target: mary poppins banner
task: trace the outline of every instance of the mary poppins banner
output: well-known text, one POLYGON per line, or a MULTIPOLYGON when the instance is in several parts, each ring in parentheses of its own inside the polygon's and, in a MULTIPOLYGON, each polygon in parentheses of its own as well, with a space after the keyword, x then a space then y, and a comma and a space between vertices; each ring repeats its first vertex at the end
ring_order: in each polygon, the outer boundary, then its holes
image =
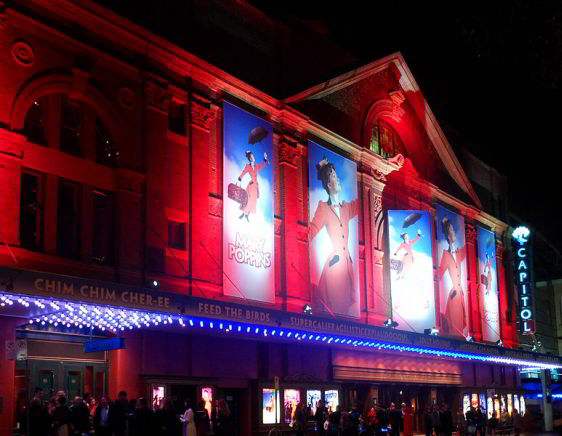
POLYGON ((388 225, 392 306, 393 320, 399 323, 398 329, 414 331, 419 333, 436 325, 435 296, 433 277, 431 217, 429 213, 424 211, 398 210, 388 210, 388 225))
POLYGON ((272 150, 272 128, 271 124, 226 102, 224 102, 224 125, 223 188, 224 192, 223 211, 223 284, 224 294, 228 296, 273 303, 275 298, 274 283, 273 169, 271 164, 272 150))
POLYGON ((467 281, 467 259, 465 241, 465 225, 463 217, 439 205, 436 205, 437 223, 437 248, 439 291, 441 330, 442 334, 467 337, 469 333, 469 329, 467 281))
POLYGON ((479 305, 482 318, 482 340, 487 341, 494 342, 500 339, 499 310, 499 301, 497 285, 495 239, 494 233, 477 226, 478 262, 479 270, 479 305))
POLYGON ((309 166, 309 215, 311 219, 309 226, 309 248, 311 281, 316 311, 351 317, 359 317, 359 267, 358 244, 358 224, 359 202, 357 196, 357 169, 355 163, 312 142, 309 142, 308 156, 309 166))

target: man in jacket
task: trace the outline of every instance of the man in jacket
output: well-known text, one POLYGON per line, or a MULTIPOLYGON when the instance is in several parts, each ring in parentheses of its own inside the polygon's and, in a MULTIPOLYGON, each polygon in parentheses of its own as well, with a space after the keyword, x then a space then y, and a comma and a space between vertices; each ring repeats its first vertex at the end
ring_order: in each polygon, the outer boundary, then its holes
POLYGON ((109 416, 109 403, 107 397, 102 397, 99 405, 96 410, 94 418, 94 427, 96 436, 110 436, 111 434, 109 416))

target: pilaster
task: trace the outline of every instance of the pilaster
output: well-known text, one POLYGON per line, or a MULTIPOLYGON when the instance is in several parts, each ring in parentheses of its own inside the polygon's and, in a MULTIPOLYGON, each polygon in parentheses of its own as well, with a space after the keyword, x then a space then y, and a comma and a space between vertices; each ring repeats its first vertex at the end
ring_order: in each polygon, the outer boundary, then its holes
POLYGON ((307 283, 304 279, 309 278, 303 276, 298 254, 299 250, 298 237, 299 233, 298 222, 298 202, 296 194, 297 188, 297 167, 298 161, 301 157, 298 145, 286 137, 279 137, 278 154, 280 187, 279 191, 281 211, 283 220, 283 225, 281 235, 282 245, 281 280, 283 292, 286 296, 289 310, 298 310, 306 302, 310 301, 307 283))
POLYGON ((469 305, 468 309, 469 313, 469 331, 476 341, 482 341, 482 325, 479 301, 478 286, 478 262, 476 244, 477 233, 475 225, 472 223, 466 222, 466 236, 467 258, 467 272, 469 300, 469 305))
POLYGON ((211 244, 211 237, 210 232, 215 231, 221 232, 220 228, 211 228, 209 188, 210 177, 209 164, 209 149, 211 130, 216 119, 217 110, 210 100, 196 94, 192 94, 189 103, 190 124, 191 178, 191 253, 199 255, 191 255, 191 273, 193 278, 209 282, 220 283, 222 279, 221 274, 222 263, 221 244, 211 244))

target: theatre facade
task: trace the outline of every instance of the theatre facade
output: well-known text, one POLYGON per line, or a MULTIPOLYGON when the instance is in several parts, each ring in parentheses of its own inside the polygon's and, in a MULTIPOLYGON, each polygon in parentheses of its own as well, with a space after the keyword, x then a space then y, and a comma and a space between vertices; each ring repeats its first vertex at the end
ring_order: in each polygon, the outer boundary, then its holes
POLYGON ((91 392, 96 398, 126 390, 130 398, 149 397, 154 408, 166 396, 180 407, 183 399, 226 400, 232 409, 237 435, 267 433, 272 427, 289 428, 291 410, 297 402, 305 402, 313 411, 321 398, 332 408, 387 406, 391 401, 411 403, 416 411, 416 429, 423 430, 420 412, 428 405, 445 402, 456 409, 482 405, 489 413, 525 409, 519 374, 520 368, 562 368, 561 358, 518 350, 517 301, 505 217, 487 214, 400 52, 391 55, 280 101, 98 5, 28 0, 9 7, 0 2, 0 90, 0 340, 0 435, 23 426, 22 408, 36 385, 50 395, 62 389, 70 396, 91 392))

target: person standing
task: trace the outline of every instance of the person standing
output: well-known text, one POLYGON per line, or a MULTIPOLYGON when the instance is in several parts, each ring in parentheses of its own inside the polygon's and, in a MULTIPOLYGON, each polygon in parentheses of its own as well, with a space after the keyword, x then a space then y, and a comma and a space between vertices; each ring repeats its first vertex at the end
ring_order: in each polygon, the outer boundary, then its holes
POLYGON ((462 408, 459 408, 456 413, 455 416, 455 421, 454 423, 458 431, 460 436, 464 436, 466 431, 466 421, 462 408))
POLYGON ((110 436, 111 434, 109 416, 109 402, 107 397, 102 397, 100 400, 100 404, 97 406, 94 417, 94 427, 96 436, 110 436))
POLYGON ((342 417, 341 407, 339 404, 336 408, 336 410, 332 412, 329 416, 328 421, 329 419, 329 431, 328 433, 330 436, 335 435, 339 435, 340 427, 340 425, 342 417))
POLYGON ((196 429, 194 417, 194 412, 190 406, 190 402, 187 398, 184 402, 185 412, 180 418, 181 423, 182 421, 183 427, 183 436, 196 436, 196 429))
POLYGON ((210 418, 209 413, 206 406, 206 402, 203 398, 198 402, 194 418, 197 431, 197 436, 206 436, 210 431, 210 418))
POLYGON ((294 418, 294 427, 297 436, 304 436, 306 429, 306 413, 302 402, 299 402, 296 407, 294 418))
POLYGON ((411 436, 413 433, 413 417, 414 409, 409 405, 404 404, 406 403, 402 403, 403 423, 403 428, 404 436, 411 436))
POLYGON ((399 436, 400 434, 400 429, 402 422, 402 414, 401 410, 397 409, 395 403, 391 403, 389 414, 390 414, 391 434, 393 436, 399 436))
POLYGON ((433 405, 432 418, 432 426, 434 430, 436 435, 439 436, 441 435, 441 418, 439 409, 437 405, 433 405))
POLYGON ((423 415, 425 435, 428 436, 432 436, 433 432, 432 423, 432 416, 431 409, 430 407, 426 407, 426 408, 423 415))
POLYGON ((129 431, 129 436, 150 436, 154 435, 154 413, 148 406, 148 400, 141 396, 136 403, 136 407, 131 417, 129 431))
POLYGON ((90 424, 88 407, 80 396, 76 396, 70 409, 70 418, 72 426, 72 434, 76 436, 80 436, 84 433, 88 433, 90 430, 90 424))
POLYGON ((181 433, 181 424, 176 414, 169 398, 165 397, 161 401, 161 408, 156 411, 155 416, 155 420, 157 428, 155 434, 162 436, 179 436, 181 433))
POLYGON ((127 393, 124 391, 120 391, 116 400, 113 404, 110 405, 109 412, 109 418, 110 426, 111 430, 115 436, 124 436, 126 431, 127 423, 127 416, 128 412, 129 404, 127 397, 127 393))
POLYGON ((225 400, 221 398, 218 402, 217 413, 216 421, 215 421, 214 426, 215 436, 229 436, 230 428, 230 422, 231 418, 230 414, 230 410, 225 400))
POLYGON ((43 398, 44 392, 42 388, 39 387, 35 389, 34 396, 32 399, 29 411, 30 415, 29 421, 30 429, 30 436, 47 436, 50 423, 50 416, 43 402, 43 398))
POLYGON ((57 397, 57 405, 54 411, 52 418, 52 428, 56 436, 70 436, 70 422, 71 424, 70 416, 70 412, 68 407, 66 403, 66 398, 63 394, 57 397))
POLYGON ((325 436, 326 432, 325 427, 324 429, 324 424, 326 420, 326 414, 327 412, 323 401, 319 400, 317 404, 317 408, 314 417, 316 424, 316 431, 319 436, 325 436))
POLYGON ((453 427, 453 419, 452 414, 450 410, 446 404, 443 404, 441 410, 441 415, 440 419, 441 423, 441 428, 444 435, 445 436, 450 436, 452 435, 453 427))

